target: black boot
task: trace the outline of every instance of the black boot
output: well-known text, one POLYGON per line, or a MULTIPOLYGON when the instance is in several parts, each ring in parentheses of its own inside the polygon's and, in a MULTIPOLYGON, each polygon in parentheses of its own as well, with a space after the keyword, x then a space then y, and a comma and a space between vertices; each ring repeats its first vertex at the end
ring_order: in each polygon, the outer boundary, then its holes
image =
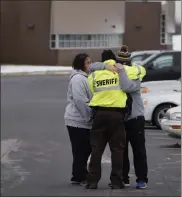
POLYGON ((108 184, 108 186, 112 189, 124 189, 125 188, 125 184, 123 182, 119 185, 114 185, 111 183, 108 184))

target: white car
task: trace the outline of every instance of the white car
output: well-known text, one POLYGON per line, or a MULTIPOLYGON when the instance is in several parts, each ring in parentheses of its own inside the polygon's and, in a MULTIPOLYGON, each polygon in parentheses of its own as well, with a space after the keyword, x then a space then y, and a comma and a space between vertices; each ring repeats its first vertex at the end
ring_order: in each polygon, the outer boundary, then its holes
POLYGON ((161 121, 165 115, 166 111, 171 108, 176 106, 181 105, 181 83, 180 86, 177 80, 177 85, 171 86, 171 81, 166 83, 165 85, 160 85, 161 82, 154 81, 152 86, 152 82, 148 82, 142 83, 141 93, 145 109, 145 118, 146 122, 150 122, 151 123, 159 128, 161 128, 161 124, 160 126, 161 121), (147 83, 151 84, 147 86, 147 83), (169 83, 168 85, 166 84, 169 83))
POLYGON ((161 126, 162 130, 166 132, 172 136, 181 138, 181 128, 182 130, 181 121, 181 106, 177 106, 179 107, 174 107, 170 109, 166 112, 165 116, 162 120, 161 122, 161 126))
POLYGON ((160 91, 175 90, 175 89, 177 90, 181 89, 181 79, 177 80, 171 80, 157 81, 143 82, 141 85, 141 92, 142 94, 145 93, 160 91))

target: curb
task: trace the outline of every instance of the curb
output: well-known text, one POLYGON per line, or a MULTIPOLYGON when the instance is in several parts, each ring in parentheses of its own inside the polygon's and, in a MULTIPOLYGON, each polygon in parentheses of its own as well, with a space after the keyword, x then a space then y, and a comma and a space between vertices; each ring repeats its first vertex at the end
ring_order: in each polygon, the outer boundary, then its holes
POLYGON ((1 76, 20 76, 35 75, 65 75, 70 74, 71 71, 35 71, 31 72, 22 72, 8 73, 1 73, 1 76))

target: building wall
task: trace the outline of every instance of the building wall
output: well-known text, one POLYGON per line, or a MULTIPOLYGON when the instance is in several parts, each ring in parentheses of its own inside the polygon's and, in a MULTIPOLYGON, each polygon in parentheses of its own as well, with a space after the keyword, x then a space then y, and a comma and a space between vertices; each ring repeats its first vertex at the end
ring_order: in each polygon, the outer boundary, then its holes
POLYGON ((2 21, 2 27, 1 48, 2 52, 1 63, 24 64, 35 64, 39 65, 40 64, 44 65, 48 64, 53 65, 57 63, 57 51, 50 50, 49 46, 50 26, 50 9, 51 1, 2 1, 2 13, 1 17, 2 21))
MULTIPOLYGON (((53 1, 51 8, 51 1, 39 1, 33 0, 31 1, 1 1, 1 34, 0 39, 1 59, 1 63, 24 64, 33 64, 37 65, 41 64, 46 65, 70 65, 75 55, 81 52, 85 52, 89 54, 94 61, 100 60, 101 53, 102 49, 94 49, 58 50, 50 50, 49 42, 50 40, 50 32, 59 33, 107 33, 121 33, 125 31, 123 43, 128 45, 131 51, 138 50, 144 50, 166 48, 169 46, 160 46, 160 23, 161 3, 143 3, 135 2, 127 3, 124 7, 124 1, 102 1, 86 2, 82 1, 82 6, 80 1, 62 3, 66 1, 53 1), (80 10, 83 12, 85 17, 79 18, 80 10), (113 29, 112 24, 117 27, 113 29), (65 6, 70 10, 66 11, 65 6)), ((114 49, 115 53, 120 49, 114 49)))
POLYGON ((51 33, 59 34, 99 34, 120 33, 124 33, 124 25, 125 5, 125 1, 52 1, 51 12, 51 33), (111 27, 115 24, 116 28, 111 27))
POLYGON ((19 2, 11 1, 2 1, 0 2, 1 8, 1 30, 0 43, 1 63, 15 63, 17 60, 18 56, 20 56, 20 52, 19 49, 17 49, 19 46, 20 35, 19 32, 19 2))
POLYGON ((161 48, 160 41, 160 21, 161 7, 161 3, 159 2, 150 2, 146 3, 142 2, 126 2, 125 19, 125 31, 123 41, 124 44, 128 45, 131 51, 142 50, 150 50, 159 49, 161 48))
MULTIPOLYGON (((52 1, 51 12, 51 33, 56 34, 114 34, 112 33, 123 34, 124 32, 125 2, 123 1, 64 1, 52 1), (112 26, 115 25, 115 28, 112 26)), ((83 52, 88 53, 91 57, 93 61, 99 61, 101 58, 101 53, 104 49, 65 49, 63 50, 58 50, 58 64, 63 65, 71 65, 72 61, 76 54, 83 52)), ((113 49, 114 51, 118 51, 118 49, 113 49)))

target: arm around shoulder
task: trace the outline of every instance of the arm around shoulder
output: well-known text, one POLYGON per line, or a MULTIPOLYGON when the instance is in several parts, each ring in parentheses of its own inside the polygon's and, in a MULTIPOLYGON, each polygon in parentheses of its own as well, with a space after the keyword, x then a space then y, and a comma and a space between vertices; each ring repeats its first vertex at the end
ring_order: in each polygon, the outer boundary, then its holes
POLYGON ((105 64, 101 62, 93 62, 95 63, 91 63, 90 66, 90 72, 93 72, 97 70, 104 70, 105 68, 105 64))
POLYGON ((127 93, 130 93, 140 90, 140 88, 141 82, 138 80, 134 81, 129 79, 124 68, 122 70, 121 68, 119 72, 120 80, 120 85, 122 90, 127 93))

